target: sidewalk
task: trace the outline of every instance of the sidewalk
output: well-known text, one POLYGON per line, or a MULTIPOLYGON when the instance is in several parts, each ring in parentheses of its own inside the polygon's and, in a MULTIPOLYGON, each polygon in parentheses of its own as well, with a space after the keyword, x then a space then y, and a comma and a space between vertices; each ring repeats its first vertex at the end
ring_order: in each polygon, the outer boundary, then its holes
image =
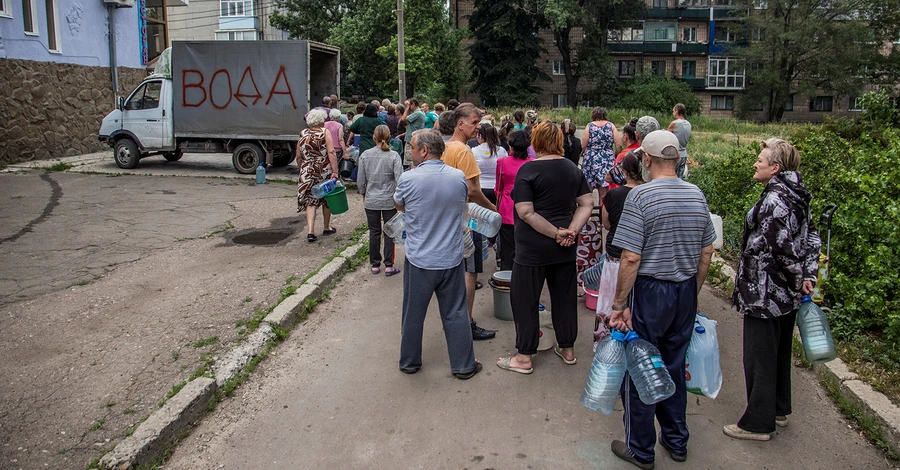
MULTIPOLYGON (((579 340, 576 344, 577 366, 565 366, 550 350, 536 356, 534 375, 524 376, 497 369, 496 358, 513 352, 514 324, 492 318, 492 292, 488 286, 477 292, 475 317, 481 326, 499 329, 496 340, 475 343, 476 356, 486 365, 483 372, 467 382, 452 378, 435 301, 426 322, 423 369, 411 377, 397 371, 402 278, 369 275, 367 268, 348 274, 333 291, 331 300, 319 305, 306 323, 299 325, 233 398, 222 402, 177 448, 165 469, 375 468, 633 468, 610 453, 609 440, 623 438, 621 404, 611 417, 587 410, 578 401, 590 363, 593 314, 581 306, 579 340)), ((722 425, 735 422, 745 405, 741 355, 741 322, 724 300, 705 288, 701 295, 701 310, 718 321, 725 384, 717 400, 689 395, 688 420, 692 433, 687 464, 676 464, 657 446, 657 468, 798 469, 891 468, 879 452, 846 424, 809 370, 794 369, 794 412, 789 428, 782 428, 766 443, 732 440, 722 434, 722 425)))

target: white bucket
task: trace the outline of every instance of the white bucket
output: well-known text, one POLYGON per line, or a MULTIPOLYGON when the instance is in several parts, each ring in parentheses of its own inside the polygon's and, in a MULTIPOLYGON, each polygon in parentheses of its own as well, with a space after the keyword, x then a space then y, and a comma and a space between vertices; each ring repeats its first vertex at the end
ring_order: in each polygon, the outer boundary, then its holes
POLYGON ((555 333, 552 322, 551 312, 545 309, 539 311, 540 336, 539 337, 538 351, 544 351, 553 348, 556 342, 555 333))

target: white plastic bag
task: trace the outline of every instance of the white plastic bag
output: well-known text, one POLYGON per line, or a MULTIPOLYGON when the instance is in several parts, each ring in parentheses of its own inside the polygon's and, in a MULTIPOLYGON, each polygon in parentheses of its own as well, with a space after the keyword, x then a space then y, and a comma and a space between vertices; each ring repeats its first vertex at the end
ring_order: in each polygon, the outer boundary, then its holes
POLYGON ((719 392, 722 384, 722 375, 720 366, 719 349, 716 330, 717 322, 703 315, 698 313, 695 320, 689 346, 687 350, 685 362, 686 380, 686 387, 688 392, 709 397, 715 399, 719 392))
POLYGON ((610 334, 610 329, 607 323, 612 313, 612 307, 614 299, 620 262, 611 258, 607 258, 602 268, 600 284, 598 290, 598 296, 594 334, 595 348, 599 341, 610 334))

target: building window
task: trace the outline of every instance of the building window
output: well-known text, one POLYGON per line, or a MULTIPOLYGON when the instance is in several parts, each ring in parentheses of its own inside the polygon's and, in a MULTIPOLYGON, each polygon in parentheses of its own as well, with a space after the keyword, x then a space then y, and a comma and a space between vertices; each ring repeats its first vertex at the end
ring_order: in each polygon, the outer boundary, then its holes
POLYGON ((682 41, 689 43, 697 42, 697 27, 683 27, 682 41))
POLYGON ((863 111, 868 108, 862 104, 861 97, 857 96, 849 96, 849 111, 863 111))
POLYGON ((25 34, 34 35, 38 35, 37 23, 38 25, 37 16, 36 0, 22 0, 24 30, 25 34))
POLYGON ((622 30, 610 30, 607 37, 612 41, 643 41, 644 25, 639 23, 632 26, 623 28, 622 30))
POLYGON ((0 17, 12 18, 12 14, 11 7, 8 3, 12 0, 0 0, 0 17))
POLYGON ((659 41, 664 41, 669 39, 669 29, 665 27, 653 27, 650 32, 650 40, 659 41))
POLYGON ((745 85, 745 71, 743 65, 738 59, 733 58, 709 57, 708 79, 707 88, 743 89, 745 85))
POLYGON ((553 75, 564 75, 564 64, 562 60, 554 60, 553 63, 553 72, 552 70, 553 75))
POLYGON ((220 31, 215 33, 215 39, 221 41, 238 41, 257 40, 257 31, 253 30, 239 30, 237 31, 220 31))
POLYGON ((667 0, 653 0, 653 8, 667 8, 667 0))
POLYGON ((253 16, 253 4, 252 0, 220 0, 220 16, 225 17, 230 17, 253 16))
POLYGON ((682 61, 682 78, 696 78, 696 61, 682 61))
POLYGON ((563 108, 567 106, 567 98, 566 94, 552 94, 552 107, 557 108, 563 108))
POLYGON ((712 95, 710 109, 715 110, 733 110, 734 104, 734 95, 712 95))
POLYGON ((635 60, 619 60, 618 63, 618 75, 621 77, 625 77, 634 76, 635 72, 635 60))
POLYGON ((740 25, 728 24, 722 24, 722 26, 716 28, 715 33, 715 42, 726 43, 731 43, 739 41, 739 31, 740 25))
POLYGON ((167 10, 164 0, 145 0, 147 39, 147 49, 148 63, 153 61, 161 55, 162 51, 168 47, 167 26, 167 10))
POLYGON ((47 23, 48 51, 57 53, 61 52, 59 44, 59 28, 57 20, 58 16, 57 0, 45 0, 47 23))
POLYGON ((794 99, 794 94, 790 95, 787 101, 784 105, 784 111, 793 111, 794 109, 793 103, 794 99))
POLYGON ((666 61, 651 61, 651 74, 659 76, 666 76, 666 61))
POLYGON ((810 111, 821 112, 832 112, 833 101, 832 96, 817 96, 810 100, 810 111))

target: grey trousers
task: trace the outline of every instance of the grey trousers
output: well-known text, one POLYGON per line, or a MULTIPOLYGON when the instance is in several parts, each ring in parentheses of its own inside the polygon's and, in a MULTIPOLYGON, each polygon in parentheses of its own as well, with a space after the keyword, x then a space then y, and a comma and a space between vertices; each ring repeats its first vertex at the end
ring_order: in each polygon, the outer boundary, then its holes
POLYGON ((467 373, 476 369, 471 326, 466 303, 465 278, 464 265, 461 261, 457 267, 445 270, 427 270, 416 267, 407 260, 403 272, 402 332, 399 368, 418 370, 422 365, 422 342, 425 316, 432 297, 436 294, 448 349, 452 373, 467 373))

